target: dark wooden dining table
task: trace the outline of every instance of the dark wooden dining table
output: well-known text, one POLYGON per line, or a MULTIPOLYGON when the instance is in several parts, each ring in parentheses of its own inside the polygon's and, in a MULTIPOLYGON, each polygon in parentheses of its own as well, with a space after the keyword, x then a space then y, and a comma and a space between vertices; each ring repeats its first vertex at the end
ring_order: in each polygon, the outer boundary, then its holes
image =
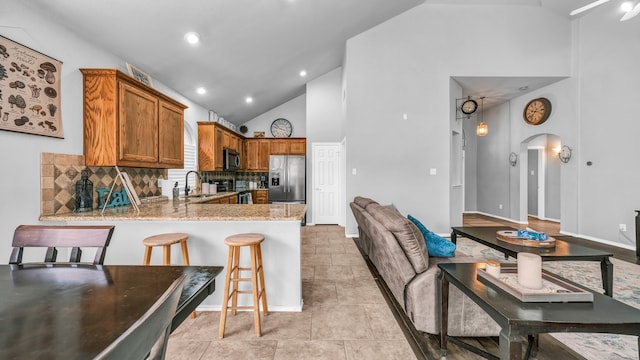
POLYGON ((212 266, 154 266, 42 264, 23 265, 0 265, 0 359, 92 359, 126 330, 152 306, 177 278, 186 274, 185 283, 172 325, 172 332, 208 296, 215 290, 215 277, 222 271, 222 267, 212 266))

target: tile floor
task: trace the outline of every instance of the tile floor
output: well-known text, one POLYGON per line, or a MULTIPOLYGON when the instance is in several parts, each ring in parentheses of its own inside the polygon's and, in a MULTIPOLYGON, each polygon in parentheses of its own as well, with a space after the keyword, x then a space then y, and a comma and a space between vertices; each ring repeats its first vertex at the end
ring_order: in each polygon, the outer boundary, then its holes
POLYGON ((228 315, 224 339, 217 338, 220 312, 200 312, 195 319, 188 318, 170 337, 167 353, 168 360, 223 359, 329 359, 333 360, 412 359, 416 358, 372 277, 353 240, 345 237, 343 227, 328 225, 302 227, 302 267, 304 308, 302 312, 272 312, 262 319, 262 337, 255 337, 253 329, 252 312, 241 312, 234 316, 228 315))

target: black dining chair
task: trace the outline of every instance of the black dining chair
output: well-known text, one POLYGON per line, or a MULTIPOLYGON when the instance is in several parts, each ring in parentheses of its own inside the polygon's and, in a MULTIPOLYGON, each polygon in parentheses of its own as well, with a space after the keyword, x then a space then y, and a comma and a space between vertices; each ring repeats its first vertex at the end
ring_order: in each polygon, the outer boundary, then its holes
POLYGON ((143 359, 156 360, 161 360, 165 358, 167 345, 172 323, 182 291, 184 283, 185 275, 174 281, 167 291, 159 298, 149 310, 128 329, 103 351, 93 360, 139 360, 143 359))
POLYGON ((13 248, 10 258, 9 264, 22 264, 24 248, 30 247, 43 248, 47 248, 44 262, 51 263, 57 260, 57 249, 62 247, 71 248, 71 252, 69 262, 74 263, 80 263, 82 254, 81 248, 96 248, 96 253, 93 262, 94 265, 102 265, 104 261, 106 250, 112 236, 115 226, 66 226, 44 225, 20 225, 15 230, 12 244, 13 248))

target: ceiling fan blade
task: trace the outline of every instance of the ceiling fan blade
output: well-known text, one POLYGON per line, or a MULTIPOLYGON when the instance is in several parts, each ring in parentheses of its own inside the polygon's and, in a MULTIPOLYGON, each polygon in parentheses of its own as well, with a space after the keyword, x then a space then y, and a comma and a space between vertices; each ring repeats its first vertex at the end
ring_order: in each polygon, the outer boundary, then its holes
POLYGON ((611 0, 598 0, 593 2, 570 12, 570 16, 576 15, 583 12, 603 4, 611 0))
POLYGON ((625 13, 625 15, 619 20, 621 21, 625 21, 633 18, 639 14, 640 14, 640 3, 639 3, 635 5, 633 9, 625 13))

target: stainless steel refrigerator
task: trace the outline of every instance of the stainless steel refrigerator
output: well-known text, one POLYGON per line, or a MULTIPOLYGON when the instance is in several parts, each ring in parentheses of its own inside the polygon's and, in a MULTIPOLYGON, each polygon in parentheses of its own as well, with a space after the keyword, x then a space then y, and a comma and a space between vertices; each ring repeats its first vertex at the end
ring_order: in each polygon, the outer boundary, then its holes
POLYGON ((287 202, 290 203, 306 203, 306 182, 305 177, 306 173, 305 156, 291 155, 271 155, 269 163, 269 203, 287 202))

